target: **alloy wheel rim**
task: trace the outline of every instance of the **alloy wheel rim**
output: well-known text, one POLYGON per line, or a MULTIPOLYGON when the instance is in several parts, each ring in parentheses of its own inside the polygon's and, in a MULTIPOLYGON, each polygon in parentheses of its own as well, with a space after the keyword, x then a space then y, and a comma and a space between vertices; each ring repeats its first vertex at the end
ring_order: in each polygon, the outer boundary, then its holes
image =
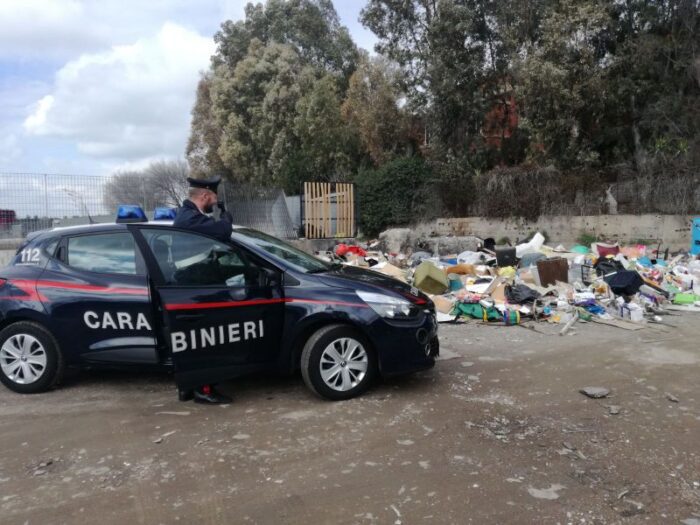
POLYGON ((0 367, 4 375, 17 384, 21 384, 25 385, 34 383, 42 377, 47 367, 47 354, 42 344, 34 336, 27 334, 16 334, 7 339, 0 348, 0 367))
POLYGON ((352 338, 339 338, 328 344, 321 355, 320 364, 320 370, 321 378, 328 387, 336 391, 343 392, 350 390, 360 384, 365 377, 368 369, 369 359, 366 350, 360 342, 352 338))

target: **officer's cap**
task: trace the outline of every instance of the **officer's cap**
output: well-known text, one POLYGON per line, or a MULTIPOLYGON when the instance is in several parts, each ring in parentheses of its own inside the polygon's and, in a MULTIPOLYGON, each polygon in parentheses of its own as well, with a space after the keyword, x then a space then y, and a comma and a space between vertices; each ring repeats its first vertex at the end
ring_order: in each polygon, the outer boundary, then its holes
POLYGON ((211 191, 217 193, 218 186, 221 181, 221 176, 215 176, 207 179, 199 179, 188 177, 187 180, 188 183, 191 188, 197 188, 206 189, 211 191))

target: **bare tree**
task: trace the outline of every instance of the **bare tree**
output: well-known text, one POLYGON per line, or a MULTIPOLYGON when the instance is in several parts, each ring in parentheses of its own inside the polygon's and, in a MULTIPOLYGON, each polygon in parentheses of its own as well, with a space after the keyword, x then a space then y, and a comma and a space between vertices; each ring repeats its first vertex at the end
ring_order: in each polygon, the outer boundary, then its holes
POLYGON ((187 163, 183 160, 173 160, 169 161, 158 161, 153 163, 146 169, 145 173, 149 181, 149 184, 162 201, 164 205, 174 207, 180 207, 187 194, 188 185, 186 180, 189 175, 189 169, 187 163))
POLYGON ((187 178, 189 171, 186 162, 182 160, 155 161, 142 171, 130 171, 116 172, 105 185, 103 199, 105 206, 109 209, 115 211, 120 204, 137 204, 147 210, 151 210, 159 206, 180 207, 187 193, 187 178))

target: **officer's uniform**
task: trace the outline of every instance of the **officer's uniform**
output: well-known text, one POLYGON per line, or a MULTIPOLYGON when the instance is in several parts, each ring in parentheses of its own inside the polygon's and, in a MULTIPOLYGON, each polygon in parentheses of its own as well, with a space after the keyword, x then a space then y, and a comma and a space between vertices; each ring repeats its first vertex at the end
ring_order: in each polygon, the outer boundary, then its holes
MULTIPOLYGON (((187 199, 177 211, 173 226, 215 237, 223 241, 229 241, 232 230, 232 216, 227 212, 222 210, 220 219, 217 220, 201 212, 194 203, 187 199)), ((218 185, 222 179, 219 177, 208 179, 187 179, 191 187, 208 189, 216 193, 218 185)))
MULTIPOLYGON (((188 198, 177 211, 173 226, 176 227, 211 236, 225 242, 231 238, 233 220, 231 214, 225 210, 223 204, 219 201, 220 219, 216 220, 203 212, 188 198)), ((231 399, 217 391, 209 385, 204 385, 193 390, 178 388, 179 400, 184 401, 194 398, 195 402, 214 403, 229 403, 231 399)), ((188 178, 187 180, 191 188, 203 188, 215 193, 222 178, 217 176, 209 179, 198 179, 188 178)))

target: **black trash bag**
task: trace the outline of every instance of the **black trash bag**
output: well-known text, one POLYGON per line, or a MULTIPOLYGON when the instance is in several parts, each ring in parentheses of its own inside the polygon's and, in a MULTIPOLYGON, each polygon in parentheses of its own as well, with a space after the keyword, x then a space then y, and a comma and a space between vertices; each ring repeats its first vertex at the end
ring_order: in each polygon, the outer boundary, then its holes
POLYGON ((625 269, 621 262, 614 259, 605 258, 601 258, 595 263, 594 267, 598 276, 601 276, 617 272, 624 271, 625 269))
POLYGON ((509 303, 518 304, 531 304, 542 295, 535 290, 530 288, 522 284, 512 286, 509 285, 505 287, 505 295, 509 303))
POLYGON ((623 270, 608 276, 604 278, 605 282, 609 285, 612 291, 616 295, 632 296, 636 294, 644 283, 644 281, 637 271, 631 271, 623 270))

